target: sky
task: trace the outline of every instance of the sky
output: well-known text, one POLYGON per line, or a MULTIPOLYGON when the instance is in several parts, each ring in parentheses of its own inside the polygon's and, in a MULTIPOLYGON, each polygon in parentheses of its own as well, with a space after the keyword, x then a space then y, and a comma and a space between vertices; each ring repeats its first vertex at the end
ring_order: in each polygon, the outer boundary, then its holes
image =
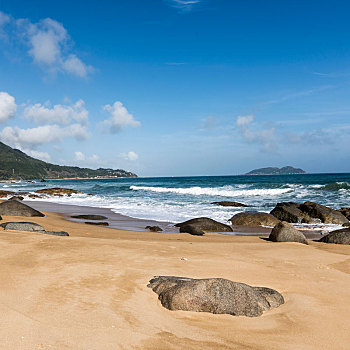
POLYGON ((240 175, 259 167, 292 165, 313 173, 326 172, 350 172, 350 38, 350 1, 300 0, 129 0, 42 1, 0 0, 0 141, 19 149, 34 157, 57 164, 96 168, 120 168, 135 172, 141 176, 240 175))

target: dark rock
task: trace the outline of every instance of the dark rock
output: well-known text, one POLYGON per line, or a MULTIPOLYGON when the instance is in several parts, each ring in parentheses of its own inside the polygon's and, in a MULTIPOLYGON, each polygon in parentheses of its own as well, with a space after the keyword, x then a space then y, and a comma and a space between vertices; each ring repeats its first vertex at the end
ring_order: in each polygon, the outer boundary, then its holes
POLYGON ((234 225, 250 226, 254 227, 255 226, 262 226, 260 225, 269 226, 275 226, 279 221, 277 218, 272 215, 268 213, 252 211, 248 211, 246 212, 242 212, 235 215, 229 220, 234 225))
POLYGON ((269 239, 274 242, 297 242, 305 244, 309 244, 308 243, 304 235, 290 224, 284 221, 282 221, 277 224, 272 230, 271 234, 269 235, 269 239))
POLYGON ((8 199, 10 200, 14 200, 21 201, 25 198, 21 196, 14 196, 10 198, 8 199))
POLYGON ((157 294, 162 305, 169 310, 178 310, 202 312, 209 312, 215 314, 228 314, 236 316, 243 316, 254 317, 262 315, 263 312, 273 307, 277 307, 284 303, 284 299, 282 295, 275 290, 263 287, 253 287, 243 283, 234 282, 223 278, 197 279, 169 276, 159 276, 152 279, 148 286, 157 294))
POLYGON ((34 194, 30 194, 27 196, 34 199, 38 198, 42 198, 44 197, 34 194))
POLYGON ((350 245, 350 230, 349 228, 345 228, 345 229, 336 230, 331 232, 327 235, 322 237, 319 241, 322 242, 326 243, 343 244, 350 245))
POLYGON ((232 232, 232 228, 229 226, 221 223, 209 218, 201 217, 203 218, 197 218, 185 221, 186 222, 179 223, 174 226, 179 227, 180 227, 184 225, 189 225, 196 226, 197 229, 210 232, 232 232))
POLYGON ((195 225, 187 224, 185 225, 180 226, 180 233, 187 233, 193 235, 200 236, 204 235, 204 232, 195 225))
POLYGON ((74 215, 70 217, 76 219, 91 220, 104 220, 108 219, 107 217, 100 215, 74 215))
POLYGON ((61 196, 65 195, 70 196, 73 194, 79 194, 83 192, 81 192, 73 189, 63 188, 47 188, 49 189, 45 189, 37 190, 36 193, 40 193, 45 194, 56 196, 61 196))
POLYGON ((25 231, 31 232, 44 231, 45 229, 40 225, 35 223, 29 222, 6 222, 1 224, 0 225, 0 226, 4 228, 4 230, 8 230, 25 231))
POLYGON ((147 229, 152 232, 159 232, 164 231, 158 226, 146 226, 145 229, 147 229))
POLYGON ((341 226, 346 227, 350 227, 350 222, 346 222, 348 223, 345 223, 341 226))
POLYGON ((270 213, 278 219, 282 221, 285 221, 291 223, 308 223, 312 221, 308 214, 304 213, 300 208, 301 203, 289 202, 281 202, 276 205, 276 206, 270 213))
POLYGON ((15 192, 3 190, 0 190, 0 198, 3 198, 8 196, 9 195, 15 195, 15 192))
POLYGON ((350 220, 350 208, 343 208, 336 210, 341 213, 343 215, 349 220, 350 220))
POLYGON ((249 206, 242 203, 231 201, 220 201, 218 202, 214 202, 210 203, 213 204, 223 206, 242 207, 247 207, 249 206))
POLYGON ((6 201, 0 204, 0 215, 11 216, 18 216, 33 217, 35 216, 42 217, 45 215, 40 212, 36 210, 25 204, 15 200, 10 200, 12 201, 6 201))
POLYGON ((342 214, 336 210, 313 202, 304 202, 306 203, 300 205, 300 209, 311 217, 320 219, 323 223, 330 224, 337 224, 341 225, 349 221, 348 220, 343 214, 342 214))
POLYGON ((40 182, 47 182, 45 179, 41 179, 40 182))
POLYGON ((53 231, 43 231, 39 233, 41 233, 50 235, 59 236, 69 236, 69 234, 67 232, 63 231, 57 231, 59 232, 53 231))
POLYGON ((85 224, 93 225, 104 226, 109 226, 109 223, 107 222, 85 222, 85 224))

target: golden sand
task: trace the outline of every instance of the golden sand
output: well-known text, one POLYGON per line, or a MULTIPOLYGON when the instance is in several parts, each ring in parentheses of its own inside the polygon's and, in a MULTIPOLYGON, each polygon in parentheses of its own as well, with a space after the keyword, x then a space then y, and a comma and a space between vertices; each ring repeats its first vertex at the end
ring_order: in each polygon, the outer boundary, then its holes
POLYGON ((175 234, 123 231, 65 221, 60 214, 48 213, 44 218, 3 217, 3 221, 31 221, 43 225, 47 230, 68 231, 71 237, 58 237, 35 233, 0 231, 0 350, 55 349, 107 350, 126 349, 278 349, 319 350, 323 349, 350 350, 350 246, 346 246, 311 242, 309 246, 296 243, 271 243, 255 237, 210 234, 200 237, 183 234, 175 234), (257 286, 264 286, 275 289, 282 293, 286 301, 284 305, 266 312, 260 317, 252 318, 168 310, 162 307, 155 294, 146 284, 155 275, 172 275, 199 278, 220 277, 257 286))

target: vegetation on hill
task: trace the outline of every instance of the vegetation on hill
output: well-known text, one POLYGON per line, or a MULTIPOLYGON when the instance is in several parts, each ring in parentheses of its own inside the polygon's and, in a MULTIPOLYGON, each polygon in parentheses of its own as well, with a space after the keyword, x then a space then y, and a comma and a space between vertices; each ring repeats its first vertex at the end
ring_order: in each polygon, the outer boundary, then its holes
POLYGON ((21 151, 10 147, 0 142, 0 179, 4 180, 9 179, 39 179, 43 178, 48 179, 73 178, 94 178, 99 177, 103 178, 108 177, 137 177, 137 175, 133 173, 120 169, 117 170, 100 168, 96 170, 70 166, 62 166, 48 163, 34 158, 27 155, 21 151))
POLYGON ((299 168, 295 168, 290 166, 286 166, 281 168, 275 167, 269 167, 257 169, 253 170, 246 174, 247 175, 284 175, 301 174, 305 174, 307 173, 303 170, 299 168))

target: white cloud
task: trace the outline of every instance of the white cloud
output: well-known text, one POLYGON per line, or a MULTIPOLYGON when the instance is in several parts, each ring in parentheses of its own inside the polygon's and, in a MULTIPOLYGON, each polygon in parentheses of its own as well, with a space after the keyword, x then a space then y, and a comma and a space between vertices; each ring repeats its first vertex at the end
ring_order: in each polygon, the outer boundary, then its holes
POLYGON ((238 116, 236 120, 236 125, 241 127, 242 126, 246 126, 252 123, 254 119, 254 115, 249 115, 245 116, 238 116))
POLYGON ((187 10, 191 10, 193 6, 200 3, 202 1, 200 0, 167 0, 168 3, 172 6, 180 9, 187 10))
POLYGON ((5 122, 10 119, 14 117, 17 109, 17 106, 15 102, 15 98, 7 93, 8 92, 0 92, 0 122, 5 122))
POLYGON ((131 151, 127 153, 121 153, 119 156, 124 159, 130 161, 135 161, 139 158, 138 154, 134 153, 136 152, 131 151))
POLYGON ((111 118, 102 122, 108 126, 108 131, 112 133, 116 133, 120 131, 129 126, 134 128, 142 126, 140 122, 135 120, 133 115, 129 113, 120 101, 116 101, 112 106, 108 104, 102 108, 111 114, 111 118))
POLYGON ((72 105, 62 105, 58 104, 50 108, 50 104, 49 102, 44 105, 38 104, 31 105, 25 108, 23 114, 27 119, 32 120, 38 124, 45 124, 56 123, 66 125, 73 121, 73 120, 81 124, 85 125, 88 121, 88 111, 85 109, 83 100, 79 100, 72 105))
POLYGON ((5 127, 0 133, 0 140, 5 143, 13 147, 21 149, 21 150, 26 149, 32 150, 41 145, 48 143, 56 142, 60 141, 64 138, 69 137, 79 140, 83 140, 89 137, 86 128, 79 124, 73 124, 63 128, 57 125, 47 125, 36 127, 37 128, 22 129, 18 127, 5 127))
POLYGON ((50 161, 51 159, 51 158, 50 154, 46 152, 42 152, 34 150, 26 149, 22 149, 23 152, 32 157, 43 160, 44 161, 50 161))
POLYGON ((85 153, 79 152, 81 151, 76 151, 75 154, 75 160, 80 161, 84 161, 86 158, 84 154, 85 153))
POLYGON ((54 75, 59 72, 74 75, 80 77, 87 77, 89 73, 93 71, 93 67, 86 64, 72 51, 72 42, 68 32, 61 23, 50 18, 43 19, 36 23, 32 23, 29 19, 15 19, 1 12, 0 13, 0 36, 8 35, 12 42, 23 43, 29 48, 28 53, 31 58, 32 56, 33 61, 46 71, 54 75), (5 33, 5 24, 8 24, 8 29, 5 33))
POLYGON ((76 151, 74 154, 74 160, 80 163, 80 165, 89 166, 96 166, 101 164, 102 163, 99 156, 95 154, 94 154, 90 156, 86 156, 83 152, 79 151, 76 151))

